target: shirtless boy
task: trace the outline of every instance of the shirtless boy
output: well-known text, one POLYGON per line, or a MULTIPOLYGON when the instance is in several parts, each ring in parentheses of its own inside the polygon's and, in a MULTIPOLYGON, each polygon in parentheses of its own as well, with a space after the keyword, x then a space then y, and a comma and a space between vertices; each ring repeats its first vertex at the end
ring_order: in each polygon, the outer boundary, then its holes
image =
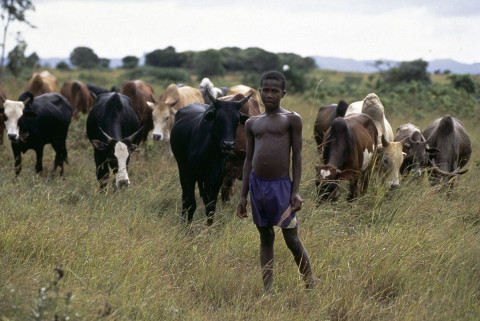
POLYGON ((279 226, 282 230, 283 236, 287 246, 292 253, 308 289, 314 285, 309 257, 298 236, 298 224, 296 212, 300 210, 302 205, 302 200, 299 194, 299 188, 301 176, 302 154, 302 119, 297 113, 288 111, 280 107, 280 101, 285 95, 285 77, 279 72, 271 71, 262 75, 260 92, 262 101, 265 107, 265 112, 257 116, 249 118, 245 125, 246 135, 246 157, 244 165, 241 194, 237 209, 237 215, 241 218, 247 217, 247 195, 250 189, 250 197, 253 220, 260 234, 260 257, 264 287, 266 291, 271 290, 273 278, 274 241, 275 237, 274 226, 279 226), (292 179, 290 179, 290 157, 292 161, 292 179))

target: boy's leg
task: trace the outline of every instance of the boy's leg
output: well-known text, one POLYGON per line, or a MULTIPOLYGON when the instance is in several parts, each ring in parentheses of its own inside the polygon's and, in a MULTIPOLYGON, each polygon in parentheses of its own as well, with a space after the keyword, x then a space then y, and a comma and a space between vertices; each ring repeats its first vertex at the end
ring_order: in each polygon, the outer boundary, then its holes
POLYGON ((298 228, 294 227, 296 228, 282 229, 283 235, 287 246, 293 254, 294 258, 306 284, 306 288, 313 288, 315 284, 314 283, 313 275, 309 258, 308 254, 306 250, 300 240, 298 233, 298 228))
POLYGON ((262 271, 262 277, 264 285, 264 290, 267 291, 271 289, 273 281, 273 270, 274 248, 274 244, 275 234, 273 226, 262 227, 257 225, 257 228, 260 234, 260 259, 262 271))

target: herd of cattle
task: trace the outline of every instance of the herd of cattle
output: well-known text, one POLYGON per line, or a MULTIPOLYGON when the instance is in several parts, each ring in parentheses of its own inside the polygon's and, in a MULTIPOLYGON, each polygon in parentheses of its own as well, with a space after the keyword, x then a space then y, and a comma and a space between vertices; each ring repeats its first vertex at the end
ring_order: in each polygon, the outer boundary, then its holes
MULTIPOLYGON (((41 172, 44 145, 51 144, 55 152, 55 158, 52 177, 59 166, 61 177, 64 172, 63 165, 67 160, 66 138, 71 120, 81 113, 87 114, 86 134, 94 148, 96 175, 102 189, 106 187, 110 170, 114 173, 114 188, 130 185, 127 168, 130 156, 139 144, 146 141, 150 132, 152 139, 168 143, 167 152, 177 160, 182 191, 182 215, 190 221, 196 208, 194 191, 197 183, 205 206, 209 224, 211 224, 218 194, 221 190, 222 200, 228 200, 233 179, 241 179, 245 152, 245 134, 243 125, 248 117, 260 114, 259 98, 255 90, 245 85, 216 88, 208 78, 203 79, 198 89, 174 84, 169 85, 157 100, 152 86, 141 80, 128 81, 120 88, 107 89, 77 81, 66 81, 60 90, 56 77, 46 71, 33 74, 19 100, 8 100, 0 88, 0 138, 2 143, 4 127, 13 150, 16 176, 21 172, 21 154, 32 148, 36 153, 35 171, 41 172)), ((376 94, 368 94, 364 100, 349 104, 342 100, 337 104, 320 107, 314 127, 314 135, 323 164, 316 164, 317 177, 316 182, 320 200, 334 200, 341 180, 350 180, 349 200, 366 190, 370 178, 376 185, 384 183, 390 188, 398 187, 403 174, 420 175, 427 170, 432 184, 444 182, 451 191, 456 177, 467 171, 462 169, 468 162, 472 151, 469 137, 462 123, 449 115, 436 120, 423 130, 412 124, 401 125, 394 134, 384 114, 384 107, 376 94)))
POLYGON ((317 177, 316 182, 320 200, 331 200, 336 198, 336 193, 339 187, 339 180, 350 180, 349 200, 366 191, 369 180, 379 184, 385 183, 388 188, 394 188, 398 186, 403 175, 410 174, 419 176, 427 170, 431 185, 444 184, 450 192, 457 176, 463 174, 468 170, 461 170, 469 161, 472 151, 471 141, 462 122, 448 115, 435 120, 422 131, 419 127, 409 123, 398 127, 395 134, 385 116, 384 108, 378 96, 373 93, 366 95, 364 100, 349 104, 342 100, 339 103, 320 107, 314 127, 314 134, 323 164, 316 164, 317 177))

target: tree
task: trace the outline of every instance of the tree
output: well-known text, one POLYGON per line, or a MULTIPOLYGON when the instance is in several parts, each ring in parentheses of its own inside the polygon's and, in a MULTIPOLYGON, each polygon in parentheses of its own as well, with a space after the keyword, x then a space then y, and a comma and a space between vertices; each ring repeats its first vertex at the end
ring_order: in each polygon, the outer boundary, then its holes
POLYGON ((414 61, 406 62, 401 62, 398 67, 394 67, 384 71, 381 71, 380 74, 383 78, 385 82, 391 85, 394 85, 402 83, 408 83, 412 81, 417 81, 421 83, 427 84, 431 84, 431 79, 427 71, 428 62, 419 59, 414 61))
POLYGON ((99 65, 100 59, 94 52, 93 50, 87 47, 76 47, 70 55, 70 60, 73 65, 78 67, 81 68, 89 69, 97 67, 99 65))
POLYGON ((56 66, 56 69, 63 70, 70 70, 70 67, 68 63, 64 61, 60 61, 56 66))
POLYGON ((20 36, 21 35, 17 34, 17 44, 14 48, 13 50, 8 53, 8 62, 7 67, 14 76, 18 76, 22 69, 24 68, 26 59, 25 57, 26 43, 20 36))
POLYGON ((3 73, 5 58, 5 53, 7 36, 7 32, 11 22, 14 21, 25 23, 34 29, 36 27, 26 20, 26 15, 25 15, 28 10, 35 10, 34 6, 30 0, 1 0, 0 3, 1 8, 1 12, 0 16, 4 25, 3 26, 3 36, 1 45, 0 70, 0 77, 3 73))
POLYGON ((181 67, 185 60, 184 56, 176 52, 175 48, 171 46, 164 49, 158 49, 145 55, 146 59, 145 63, 146 65, 162 67, 181 67))
POLYGON ((226 72, 222 62, 222 57, 219 51, 212 49, 200 52, 195 56, 195 67, 197 74, 200 79, 206 77, 214 76, 218 75, 222 75, 226 72))
POLYGON ((105 69, 109 69, 110 61, 110 59, 104 58, 100 58, 99 61, 98 66, 101 68, 105 69))
POLYGON ((40 59, 38 55, 34 52, 25 59, 25 67, 29 68, 33 68, 38 64, 39 64, 40 59))
POLYGON ((122 68, 129 69, 135 68, 137 67, 139 62, 139 58, 134 56, 127 56, 122 59, 122 68))

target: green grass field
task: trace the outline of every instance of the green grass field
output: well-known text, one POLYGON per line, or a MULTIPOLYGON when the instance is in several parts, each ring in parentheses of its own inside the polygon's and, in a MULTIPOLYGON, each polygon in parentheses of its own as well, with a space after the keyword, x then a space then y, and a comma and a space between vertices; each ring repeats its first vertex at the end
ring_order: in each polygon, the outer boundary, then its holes
MULTIPOLYGON (((251 218, 242 221, 234 216, 241 183, 236 182, 232 201, 222 204, 219 200, 213 226, 206 227, 204 208, 199 198, 193 224, 186 226, 181 219, 181 192, 175 160, 164 156, 164 147, 149 140, 131 159, 129 169, 131 187, 117 192, 100 193, 95 176, 93 148, 84 135, 86 116, 72 122, 67 143, 69 162, 65 169, 65 179, 48 180, 55 156, 49 144, 45 149, 44 171, 40 176, 34 173, 34 152, 30 150, 23 157, 23 170, 17 179, 14 175, 12 151, 8 141, 0 149, 0 320, 7 320, 480 320, 480 207, 478 183, 480 179, 480 137, 479 118, 461 118, 472 138, 474 151, 466 174, 460 177, 452 194, 448 196, 429 185, 426 178, 418 180, 407 178, 394 193, 371 186, 368 194, 353 202, 345 202, 345 192, 337 203, 315 206, 314 164, 319 160, 314 144, 313 125, 319 105, 338 102, 339 96, 327 102, 300 95, 287 95, 282 104, 285 108, 299 112, 304 122, 303 174, 301 188, 304 206, 299 215, 299 233, 310 256, 317 285, 314 290, 306 290, 293 259, 278 229, 275 247, 275 279, 272 293, 264 294, 259 261, 259 237, 251 218)), ((389 114, 390 106, 385 105, 386 115, 394 129, 402 123, 413 122, 423 128, 441 113, 429 113, 418 119, 411 115, 389 114)), ((20 84, 2 84, 15 98, 22 90, 20 84)), ((63 80, 74 80, 78 75, 61 74, 63 80)), ((104 80, 122 75, 105 74, 104 80)), ((158 95, 164 87, 153 85, 158 95)), ((364 92, 357 100, 363 99, 369 92, 364 92)), ((331 77, 342 77, 332 72, 331 77)))

